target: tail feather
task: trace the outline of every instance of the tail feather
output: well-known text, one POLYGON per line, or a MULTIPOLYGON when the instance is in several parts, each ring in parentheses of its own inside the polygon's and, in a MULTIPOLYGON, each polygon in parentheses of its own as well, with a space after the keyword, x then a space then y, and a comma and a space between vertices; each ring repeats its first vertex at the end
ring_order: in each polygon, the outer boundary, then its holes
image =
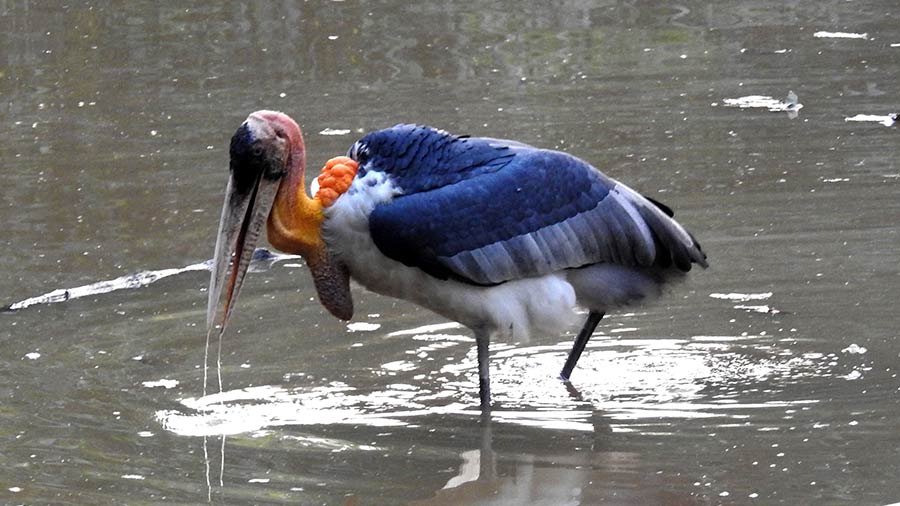
POLYGON ((669 207, 654 200, 635 194, 640 214, 652 231, 658 248, 657 260, 661 267, 667 267, 673 264, 682 271, 688 271, 692 268, 692 264, 697 264, 704 268, 708 267, 707 258, 701 247, 694 237, 676 221, 671 217, 675 215, 669 207))

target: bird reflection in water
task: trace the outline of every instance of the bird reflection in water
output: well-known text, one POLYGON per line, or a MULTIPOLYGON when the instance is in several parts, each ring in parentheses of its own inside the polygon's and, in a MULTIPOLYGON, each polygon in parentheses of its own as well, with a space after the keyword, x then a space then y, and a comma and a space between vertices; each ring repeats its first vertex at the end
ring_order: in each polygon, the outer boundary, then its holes
MULTIPOLYGON (((461 452, 458 472, 430 497, 410 503, 416 506, 453 506, 543 504, 564 505, 601 504, 684 506, 704 503, 692 493, 692 485, 687 478, 661 475, 643 461, 641 453, 615 450, 615 440, 608 420, 600 411, 592 410, 588 417, 593 427, 590 431, 573 432, 503 424, 498 425, 482 418, 480 429, 480 447, 461 452)), ((574 387, 570 387, 571 396, 580 402, 581 395, 574 387)))

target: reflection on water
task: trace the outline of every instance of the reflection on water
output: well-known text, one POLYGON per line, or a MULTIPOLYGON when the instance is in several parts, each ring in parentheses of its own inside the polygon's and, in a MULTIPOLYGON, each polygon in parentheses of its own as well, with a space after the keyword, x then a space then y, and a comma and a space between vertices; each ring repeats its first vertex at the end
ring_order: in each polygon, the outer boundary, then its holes
POLYGON ((799 98, 793 91, 789 91, 786 98, 782 100, 773 98, 769 96, 754 95, 735 98, 727 98, 723 100, 723 104, 728 107, 749 108, 758 108, 765 109, 771 112, 787 112, 790 119, 794 119, 798 117, 800 109, 803 109, 803 104, 799 103, 799 98))
MULTIPOLYGON (((223 482, 209 493, 224 493, 236 478, 295 491, 306 490, 293 484, 297 477, 235 474, 245 445, 269 439, 309 452, 336 455, 388 455, 410 431, 443 434, 411 445, 428 444, 444 448, 455 437, 470 437, 451 444, 459 450, 459 462, 427 498, 412 503, 424 505, 486 504, 600 504, 604 501, 625 500, 627 504, 708 504, 701 489, 712 486, 713 496, 727 497, 738 488, 746 498, 761 489, 721 478, 684 479, 676 468, 649 474, 654 465, 642 451, 619 450, 620 438, 669 438, 678 436, 685 423, 699 423, 713 434, 737 430, 779 434, 800 413, 808 413, 828 399, 794 387, 823 380, 854 381, 867 371, 865 347, 850 346, 836 353, 793 350, 796 340, 766 335, 694 336, 685 339, 629 337, 640 332, 636 327, 614 326, 592 340, 571 388, 555 378, 568 350, 568 340, 555 345, 493 345, 492 370, 496 383, 496 407, 489 420, 481 418, 477 400, 477 363, 471 337, 454 333, 459 324, 441 323, 378 335, 377 328, 368 333, 374 339, 406 339, 410 349, 403 360, 389 360, 353 381, 360 387, 337 381, 318 386, 291 386, 309 379, 303 371, 284 374, 283 383, 240 388, 200 397, 182 398, 178 407, 155 413, 164 429, 181 436, 228 437, 229 445, 210 445, 211 466, 223 482), (314 427, 325 427, 332 437, 322 437, 314 427), (784 420, 772 420, 771 413, 784 413, 784 420)), ((768 294, 738 294, 729 301, 768 294)), ((815 421, 813 427, 827 427, 815 421)))
POLYGON ((898 114, 896 113, 885 115, 880 115, 858 114, 851 117, 846 117, 844 121, 861 122, 873 122, 881 124, 888 127, 893 126, 898 119, 898 114))
MULTIPOLYGON (((42 304, 50 304, 69 301, 75 299, 108 293, 120 290, 140 288, 172 276, 197 271, 209 271, 212 260, 199 263, 191 264, 181 268, 172 268, 139 272, 109 280, 102 281, 72 288, 59 288, 44 294, 35 296, 9 304, 1 310, 15 311, 42 304)), ((262 248, 255 250, 251 258, 250 272, 259 272, 267 269, 277 262, 285 260, 299 259, 299 256, 274 253, 262 248)))
MULTIPOLYGON (((511 460, 509 455, 495 451, 494 446, 506 446, 511 435, 487 425, 481 427, 481 442, 479 448, 462 452, 457 473, 429 498, 412 502, 416 506, 440 506, 485 504, 498 505, 512 505, 533 504, 539 505, 624 504, 682 505, 705 504, 681 478, 642 473, 640 468, 645 464, 638 453, 614 450, 594 451, 562 445, 541 455, 517 452, 511 460)), ((600 438, 593 442, 600 450, 604 444, 600 438)), ((520 433, 517 437, 532 436, 520 433)))
MULTIPOLYGON (((851 380, 860 374, 853 356, 809 352, 798 354, 781 342, 765 335, 697 336, 685 339, 642 339, 616 335, 595 337, 571 387, 557 380, 558 370, 567 353, 569 342, 549 346, 493 344, 492 349, 492 381, 496 383, 493 421, 552 429, 592 431, 591 416, 598 411, 610 420, 612 431, 659 432, 669 419, 713 418, 723 423, 748 418, 748 411, 756 408, 799 407, 820 402, 814 397, 749 402, 747 394, 765 388, 769 394, 790 384, 841 375, 851 380)), ((418 423, 417 419, 434 415, 477 415, 479 410, 472 393, 477 391, 477 358, 473 349, 459 362, 448 362, 450 347, 473 348, 474 340, 466 335, 440 333, 455 324, 419 327, 411 337, 415 345, 404 360, 387 362, 371 372, 375 377, 389 375, 391 380, 384 389, 359 388, 340 382, 314 387, 266 385, 236 389, 194 398, 181 399, 182 408, 157 412, 161 426, 177 434, 191 436, 251 433, 280 426, 341 424, 379 426, 400 426, 418 423)), ((302 378, 304 373, 291 373, 286 378, 302 378)), ((620 328, 623 335, 638 329, 620 328)), ((353 378, 364 385, 366 378, 353 378)))
POLYGON ((236 2, 183 5, 175 2, 21 2, 0 1, 0 165, 3 169, 0 299, 4 305, 46 294, 27 309, 0 312, 0 504, 201 504, 212 490, 215 504, 666 504, 885 505, 900 502, 900 378, 897 371, 900 244, 896 123, 900 45, 895 0, 608 2, 236 2), (641 314, 609 316, 573 375, 574 391, 555 380, 571 342, 565 336, 543 336, 530 343, 495 343, 492 364, 496 407, 489 427, 479 420, 474 345, 468 333, 412 306, 357 291, 358 320, 344 327, 316 305, 307 270, 286 262, 250 278, 230 334, 223 343, 223 392, 202 397, 203 323, 208 276, 198 263, 210 256, 227 168, 227 139, 250 110, 281 109, 298 118, 306 133, 311 167, 343 152, 360 134, 400 122, 420 122, 475 135, 501 136, 571 152, 675 208, 716 262, 641 314), (729 107, 730 98, 764 107, 729 107))

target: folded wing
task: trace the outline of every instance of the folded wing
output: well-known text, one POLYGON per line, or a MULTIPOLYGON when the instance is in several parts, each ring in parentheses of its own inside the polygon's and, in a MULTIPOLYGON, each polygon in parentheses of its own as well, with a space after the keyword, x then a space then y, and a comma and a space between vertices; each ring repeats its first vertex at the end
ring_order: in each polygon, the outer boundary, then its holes
MULTIPOLYGON (((456 139, 467 144, 466 177, 451 177, 452 154, 442 153, 443 184, 430 183, 426 188, 400 184, 403 195, 375 207, 369 218, 370 231, 377 247, 386 256, 442 279, 454 279, 474 284, 488 285, 599 263, 613 263, 626 266, 673 266, 686 271, 695 263, 706 266, 705 256, 693 238, 659 206, 581 160, 566 154, 493 139, 456 139), (502 155, 502 163, 491 162, 490 171, 471 166, 472 153, 490 150, 502 155)), ((432 161, 425 157, 421 160, 407 160, 403 172, 427 173, 432 161)), ((379 153, 368 153, 375 161, 379 153)))

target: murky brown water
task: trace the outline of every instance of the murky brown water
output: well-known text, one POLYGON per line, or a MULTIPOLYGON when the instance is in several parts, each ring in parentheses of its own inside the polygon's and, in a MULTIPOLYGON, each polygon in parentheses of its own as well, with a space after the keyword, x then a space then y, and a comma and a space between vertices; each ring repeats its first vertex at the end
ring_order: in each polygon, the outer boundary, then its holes
POLYGON ((148 285, 0 314, 0 504, 377 504, 666 504, 887 504, 900 502, 900 316, 900 175, 897 126, 844 120, 858 114, 885 115, 900 110, 900 24, 893 0, 800 2, 534 2, 228 3, 215 7, 135 2, 106 5, 0 1, 0 165, 3 169, 0 297, 2 303, 149 270, 184 267, 210 258, 226 174, 228 138, 247 113, 260 108, 282 109, 302 122, 313 166, 344 151, 362 133, 401 122, 427 123, 453 131, 504 137, 570 151, 673 207, 709 252, 711 263, 658 305, 608 317, 582 359, 571 392, 555 379, 572 336, 549 336, 526 343, 499 343, 491 349, 497 411, 489 428, 478 422, 475 353, 468 332, 406 303, 357 292, 357 319, 346 327, 317 306, 306 269, 288 259, 250 276, 222 352, 223 393, 202 397, 206 271, 187 271, 148 285), (799 115, 727 106, 726 100, 761 94, 782 100, 792 89, 800 99, 799 115), (855 39, 816 32, 847 32, 855 39))

